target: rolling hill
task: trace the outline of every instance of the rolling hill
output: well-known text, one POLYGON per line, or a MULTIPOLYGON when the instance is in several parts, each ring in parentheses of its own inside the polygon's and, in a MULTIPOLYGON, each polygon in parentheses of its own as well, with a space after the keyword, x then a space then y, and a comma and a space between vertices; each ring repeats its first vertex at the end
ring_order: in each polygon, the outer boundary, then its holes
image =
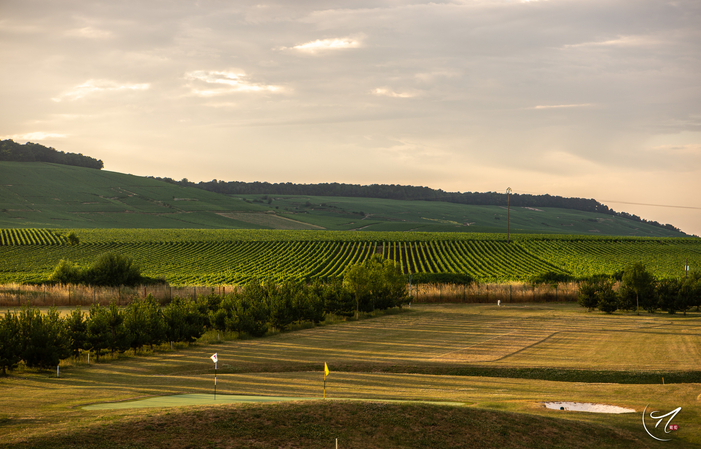
MULTIPOLYGON (((190 228, 213 229, 313 229, 373 231, 469 232, 507 232, 507 209, 503 206, 469 205, 438 201, 404 200, 288 195, 225 195, 196 188, 177 185, 152 178, 72 166, 40 162, 18 162, 0 161, 0 228, 190 228)), ((526 233, 679 237, 685 234, 650 224, 631 220, 615 215, 558 208, 510 207, 510 232, 526 233)))

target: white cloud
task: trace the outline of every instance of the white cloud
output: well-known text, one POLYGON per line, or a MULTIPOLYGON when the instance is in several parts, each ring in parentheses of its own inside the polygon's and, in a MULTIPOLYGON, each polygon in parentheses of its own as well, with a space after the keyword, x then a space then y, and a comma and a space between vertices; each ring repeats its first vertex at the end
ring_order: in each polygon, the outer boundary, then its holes
POLYGON ((564 48, 591 47, 630 47, 649 46, 662 43, 659 39, 655 39, 649 36, 634 36, 620 36, 614 39, 599 41, 586 42, 575 44, 565 45, 564 48))
POLYGON ((66 35, 74 37, 79 37, 93 39, 104 39, 108 38, 112 36, 111 32, 95 28, 88 26, 89 27, 78 28, 67 30, 65 33, 66 35))
POLYGON ((546 109, 569 108, 575 108, 590 107, 594 105, 590 103, 586 103, 584 104, 572 104, 550 105, 538 105, 533 107, 527 108, 530 109, 546 109))
POLYGON ((195 82, 195 84, 204 85, 205 89, 195 86, 191 86, 193 94, 200 96, 207 97, 232 93, 237 92, 279 92, 283 90, 281 86, 257 84, 251 83, 244 79, 245 74, 225 71, 194 71, 186 74, 185 78, 195 82))
POLYGON ((392 90, 384 88, 377 88, 372 91, 373 94, 380 96, 386 96, 396 98, 411 98, 416 96, 416 94, 404 92, 401 93, 395 92, 392 90))
POLYGON ((326 39, 309 42, 292 47, 292 49, 309 53, 315 53, 320 51, 335 50, 340 50, 353 48, 357 48, 361 46, 361 41, 350 38, 334 38, 332 39, 326 39))
POLYGON ((109 80, 93 80, 91 79, 82 84, 77 86, 72 89, 65 92, 52 100, 59 102, 65 99, 70 100, 76 100, 92 94, 103 92, 109 92, 135 90, 145 90, 150 88, 150 84, 146 83, 138 84, 122 84, 109 80))
POLYGON ((32 133, 10 135, 6 136, 2 136, 0 139, 4 140, 7 139, 11 139, 17 141, 39 141, 51 138, 63 138, 68 137, 68 135, 56 133, 44 132, 30 132, 32 133))

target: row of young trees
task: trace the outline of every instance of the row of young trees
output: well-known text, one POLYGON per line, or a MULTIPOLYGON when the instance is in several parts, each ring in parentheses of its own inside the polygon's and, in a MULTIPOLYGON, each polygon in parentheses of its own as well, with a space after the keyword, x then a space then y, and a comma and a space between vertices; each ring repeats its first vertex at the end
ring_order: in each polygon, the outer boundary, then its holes
POLYGON ((617 310, 636 310, 643 309, 653 314, 658 308, 671 314, 679 312, 684 312, 693 307, 701 308, 701 272, 692 272, 687 277, 679 279, 675 278, 657 280, 645 267, 642 263, 637 263, 626 268, 622 274, 618 290, 613 289, 618 279, 612 277, 604 276, 595 276, 583 282, 580 286, 579 304, 591 311, 596 308, 607 313, 612 313, 617 310))
POLYGON ((108 306, 93 305, 87 313, 76 307, 67 317, 61 317, 54 307, 44 314, 35 308, 26 307, 18 311, 9 311, 0 318, 0 364, 4 373, 22 362, 29 367, 47 368, 57 366, 60 360, 87 352, 98 359, 106 353, 122 353, 128 350, 137 351, 169 342, 194 342, 208 330, 237 332, 239 336, 263 337, 269 330, 285 330, 294 323, 308 322, 318 324, 329 314, 348 317, 355 314, 402 306, 410 301, 401 273, 395 263, 376 257, 349 268, 344 279, 333 279, 325 283, 318 280, 310 284, 297 281, 287 281, 280 284, 251 282, 239 291, 223 296, 212 294, 194 299, 176 298, 163 307, 151 296, 136 299, 122 309, 114 301, 108 306))

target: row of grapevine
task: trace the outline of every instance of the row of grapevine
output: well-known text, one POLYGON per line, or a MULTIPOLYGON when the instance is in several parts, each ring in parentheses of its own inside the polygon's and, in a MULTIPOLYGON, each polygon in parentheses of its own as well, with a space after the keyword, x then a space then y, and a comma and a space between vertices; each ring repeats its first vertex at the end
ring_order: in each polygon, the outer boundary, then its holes
MULTIPOLYGON (((395 261, 404 274, 449 272, 467 274, 486 283, 528 279, 534 275, 547 272, 562 273, 578 277, 619 271, 630 263, 641 262, 658 277, 680 277, 687 261, 692 269, 701 267, 701 242, 697 239, 564 238, 520 237, 509 244, 498 238, 488 239, 480 234, 469 240, 465 234, 420 234, 416 240, 407 240, 407 233, 398 234, 378 233, 380 239, 370 240, 367 234, 362 238, 335 240, 323 232, 321 238, 301 239, 294 232, 286 231, 273 240, 268 233, 264 239, 216 240, 211 232, 188 231, 191 237, 204 236, 203 240, 180 240, 173 238, 159 238, 149 230, 146 234, 155 238, 149 242, 134 229, 123 235, 120 230, 93 230, 85 240, 79 231, 80 244, 71 246, 63 243, 60 236, 48 230, 31 230, 1 229, 0 234, 5 241, 20 242, 0 245, 0 283, 19 282, 39 282, 46 279, 61 258, 83 265, 88 265, 105 252, 116 252, 133 258, 142 269, 143 274, 150 277, 162 277, 174 285, 209 285, 242 284, 251 279, 269 279, 273 280, 323 278, 341 275, 348 265, 366 260, 376 253, 395 261), (106 238, 97 241, 99 234, 106 238), (132 241, 124 236, 134 236, 132 241)), ((220 233, 220 238, 243 234, 232 234, 220 233)), ((347 233, 339 233, 338 237, 347 237, 347 233)))
POLYGON ((65 239, 59 235, 44 229, 0 229, 0 246, 34 245, 61 245, 65 243, 65 239))

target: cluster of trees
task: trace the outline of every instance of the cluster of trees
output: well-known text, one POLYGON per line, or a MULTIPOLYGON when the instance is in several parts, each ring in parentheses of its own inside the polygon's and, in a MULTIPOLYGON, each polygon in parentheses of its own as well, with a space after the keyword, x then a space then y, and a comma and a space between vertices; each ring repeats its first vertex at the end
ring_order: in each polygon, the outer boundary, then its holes
POLYGON ((308 322, 318 324, 329 314, 348 317, 358 313, 400 307, 410 301, 403 276, 395 264, 378 256, 349 267, 343 279, 335 278, 323 284, 319 279, 310 284, 300 281, 250 283, 237 292, 223 296, 212 294, 194 299, 175 298, 163 308, 152 296, 134 299, 126 308, 119 308, 114 301, 108 307, 93 305, 86 314, 79 308, 74 309, 69 316, 63 317, 53 308, 46 314, 39 313, 38 309, 26 307, 17 312, 9 311, 0 319, 0 364, 4 372, 15 367, 21 360, 29 367, 47 368, 58 365, 60 360, 86 352, 93 354, 98 359, 106 353, 122 353, 130 349, 137 352, 144 348, 168 342, 194 342, 208 330, 237 332, 239 336, 246 335, 257 337, 265 335, 269 329, 284 331, 294 323, 308 322))
MULTIPOLYGON (((143 277, 137 264, 130 258, 121 254, 105 253, 98 258, 92 265, 84 268, 65 259, 60 260, 49 277, 49 282, 61 284, 78 284, 115 287, 122 286, 134 286, 154 281, 143 277)), ((71 235, 68 240, 71 241, 71 235)))
POLYGON ((78 153, 67 153, 39 144, 28 142, 23 145, 9 139, 0 141, 0 161, 35 162, 45 162, 98 169, 102 169, 104 165, 103 161, 78 153))
POLYGON ((617 291, 613 289, 617 281, 616 277, 596 276, 584 281, 580 286, 579 304, 591 311, 596 308, 607 313, 612 313, 617 310, 636 310, 643 309, 653 314, 658 308, 671 314, 685 312, 694 306, 698 308, 701 306, 701 272, 693 272, 687 277, 680 279, 675 278, 656 280, 641 262, 627 267, 620 275, 620 286, 617 291))

